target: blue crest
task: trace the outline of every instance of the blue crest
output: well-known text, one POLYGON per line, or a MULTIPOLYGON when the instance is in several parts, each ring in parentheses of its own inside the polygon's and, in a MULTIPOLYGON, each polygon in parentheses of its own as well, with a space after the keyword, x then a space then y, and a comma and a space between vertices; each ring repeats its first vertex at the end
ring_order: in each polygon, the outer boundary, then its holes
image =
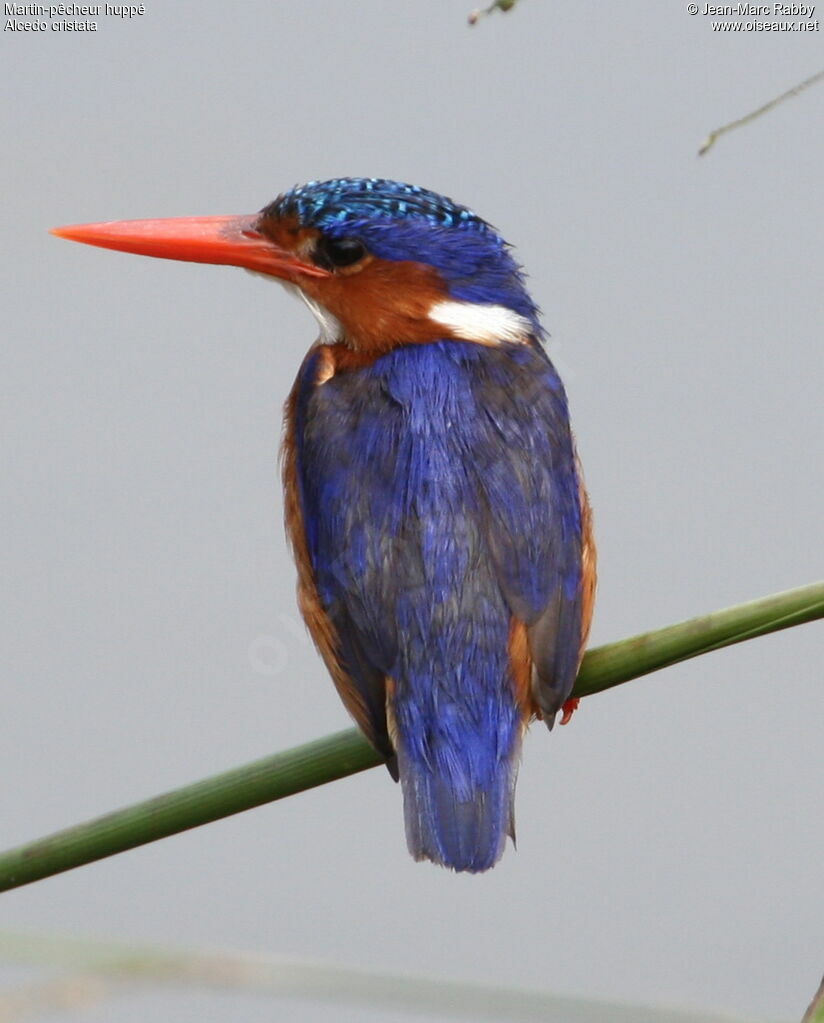
POLYGON ((393 220, 423 219, 433 226, 458 227, 479 232, 494 232, 490 225, 469 209, 439 194, 421 187, 380 178, 336 178, 323 182, 311 181, 282 194, 263 211, 269 216, 296 215, 302 224, 331 232, 342 223, 384 216, 393 220))

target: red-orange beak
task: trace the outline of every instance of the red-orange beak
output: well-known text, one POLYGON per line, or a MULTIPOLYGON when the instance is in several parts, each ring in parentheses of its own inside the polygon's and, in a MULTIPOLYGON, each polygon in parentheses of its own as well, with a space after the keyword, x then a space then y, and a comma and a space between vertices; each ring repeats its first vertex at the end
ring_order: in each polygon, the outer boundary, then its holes
POLYGON ((327 277, 330 273, 281 248, 257 230, 258 214, 247 216, 197 217, 109 222, 51 228, 51 233, 63 238, 110 249, 168 259, 235 266, 265 273, 287 280, 296 281, 302 276, 327 277))

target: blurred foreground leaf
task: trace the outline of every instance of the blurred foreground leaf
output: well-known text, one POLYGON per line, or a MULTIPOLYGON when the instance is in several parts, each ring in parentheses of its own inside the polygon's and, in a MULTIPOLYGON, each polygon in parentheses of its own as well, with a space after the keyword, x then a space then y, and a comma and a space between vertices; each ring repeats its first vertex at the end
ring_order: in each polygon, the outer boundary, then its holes
POLYGON ((545 992, 454 981, 425 976, 395 974, 230 951, 205 951, 128 945, 71 938, 41 937, 0 932, 0 959, 72 970, 69 974, 0 995, 0 1019, 29 1018, 34 1014, 64 1007, 72 996, 91 1002, 156 985, 219 989, 302 999, 364 1009, 412 1013, 462 1019, 546 1023, 734 1023, 733 1017, 674 1009, 615 1004, 602 1001, 559 996, 545 992))

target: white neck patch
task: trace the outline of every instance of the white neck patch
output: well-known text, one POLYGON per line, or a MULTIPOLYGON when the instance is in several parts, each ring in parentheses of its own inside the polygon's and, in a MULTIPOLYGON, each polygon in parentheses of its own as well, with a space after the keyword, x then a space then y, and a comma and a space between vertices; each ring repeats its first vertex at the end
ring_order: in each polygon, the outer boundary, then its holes
POLYGON ((324 307, 306 295, 300 288, 296 287, 298 295, 310 310, 319 324, 321 332, 321 341, 326 344, 331 344, 343 339, 343 329, 339 320, 324 307))
POLYGON ((487 345, 497 345, 503 343, 525 343, 535 331, 533 324, 527 319, 505 306, 452 300, 444 300, 433 304, 428 311, 428 317, 435 322, 450 329, 456 337, 464 340, 473 341, 487 345))
POLYGON ((341 339, 343 335, 343 330, 339 321, 325 308, 305 294, 300 287, 290 282, 263 272, 251 270, 245 272, 277 284, 301 299, 310 310, 320 326, 321 334, 321 341, 326 344, 331 344, 341 339))

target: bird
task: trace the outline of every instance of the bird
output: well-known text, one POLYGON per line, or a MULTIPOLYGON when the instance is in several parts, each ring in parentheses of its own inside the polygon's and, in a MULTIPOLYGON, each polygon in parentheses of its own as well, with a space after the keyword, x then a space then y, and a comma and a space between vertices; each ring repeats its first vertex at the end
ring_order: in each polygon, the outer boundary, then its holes
POLYGON ((54 228, 59 237, 111 249, 183 261, 231 265, 276 279, 303 300, 318 321, 319 336, 304 358, 285 406, 282 465, 286 527, 296 561, 299 608, 345 707, 401 785, 408 849, 414 858, 475 875, 492 868, 515 835, 514 796, 524 731, 537 718, 551 729, 559 711, 565 724, 578 702, 571 694, 589 634, 597 575, 592 515, 573 436, 564 386, 547 353, 546 337, 522 269, 498 231, 469 208, 426 188, 381 178, 342 177, 292 187, 253 215, 108 222, 54 228))

